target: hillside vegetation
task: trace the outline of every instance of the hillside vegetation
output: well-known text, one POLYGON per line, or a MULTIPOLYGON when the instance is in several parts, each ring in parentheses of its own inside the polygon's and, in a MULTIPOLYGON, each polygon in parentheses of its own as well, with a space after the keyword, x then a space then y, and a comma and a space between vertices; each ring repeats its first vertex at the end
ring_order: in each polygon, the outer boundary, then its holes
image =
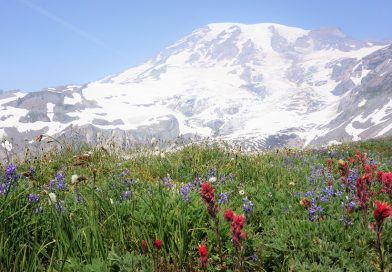
POLYGON ((179 151, 156 154, 134 151, 124 157, 104 149, 84 148, 76 152, 58 148, 41 157, 22 162, 8 162, 3 164, 0 174, 0 271, 378 271, 392 269, 392 222, 388 208, 392 200, 392 138, 372 140, 314 150, 281 149, 259 154, 246 154, 227 150, 214 145, 190 145, 179 151))

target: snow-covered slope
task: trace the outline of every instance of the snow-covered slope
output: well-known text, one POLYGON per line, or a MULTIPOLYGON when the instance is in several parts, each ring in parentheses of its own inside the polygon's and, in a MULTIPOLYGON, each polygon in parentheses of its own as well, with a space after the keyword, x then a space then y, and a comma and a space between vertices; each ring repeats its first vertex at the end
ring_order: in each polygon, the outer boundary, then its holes
POLYGON ((326 144, 332 141, 354 140, 392 134, 392 47, 381 43, 369 43, 350 39, 337 29, 332 28, 309 30, 268 23, 249 25, 233 23, 220 23, 208 25, 196 30, 161 52, 154 58, 141 65, 83 86, 72 85, 59 88, 50 88, 38 93, 4 92, 0 94, 0 132, 21 141, 25 138, 30 139, 37 134, 70 134, 70 131, 78 131, 78 139, 95 142, 99 136, 114 138, 124 146, 136 141, 147 141, 153 137, 168 140, 181 136, 209 137, 242 143, 246 148, 271 147, 285 145, 303 146, 307 145, 326 144))

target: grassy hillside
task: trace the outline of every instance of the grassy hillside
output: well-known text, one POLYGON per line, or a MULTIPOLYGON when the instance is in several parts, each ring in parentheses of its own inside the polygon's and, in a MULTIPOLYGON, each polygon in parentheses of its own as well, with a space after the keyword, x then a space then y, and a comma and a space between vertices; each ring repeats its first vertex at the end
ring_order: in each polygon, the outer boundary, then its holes
POLYGON ((376 201, 392 202, 392 177, 387 173, 392 171, 392 139, 367 141, 315 150, 297 150, 283 149, 261 154, 244 154, 231 152, 215 146, 189 146, 177 152, 152 155, 135 151, 124 157, 103 149, 85 149, 77 152, 54 150, 43 157, 25 162, 4 163, 0 172, 0 271, 375 271, 392 269, 392 218, 375 221, 374 212, 376 201), (232 219, 227 209, 233 210, 236 215, 232 219))

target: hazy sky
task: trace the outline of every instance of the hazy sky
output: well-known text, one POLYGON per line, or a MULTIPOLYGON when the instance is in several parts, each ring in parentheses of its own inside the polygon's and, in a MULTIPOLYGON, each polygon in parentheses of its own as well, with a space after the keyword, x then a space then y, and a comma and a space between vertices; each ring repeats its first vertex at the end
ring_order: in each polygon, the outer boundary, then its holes
POLYGON ((268 1, 256 0, 252 1, 244 0, 233 1, 229 0, 161 1, 137 0, 0 0, 0 90, 18 89, 33 91, 46 87, 75 83, 84 83, 102 78, 107 75, 120 72, 130 67, 144 62, 181 37, 206 24, 216 22, 229 22, 252 23, 271 22, 310 29, 326 26, 336 26, 353 38, 379 40, 392 38, 392 0, 276 0, 268 1))

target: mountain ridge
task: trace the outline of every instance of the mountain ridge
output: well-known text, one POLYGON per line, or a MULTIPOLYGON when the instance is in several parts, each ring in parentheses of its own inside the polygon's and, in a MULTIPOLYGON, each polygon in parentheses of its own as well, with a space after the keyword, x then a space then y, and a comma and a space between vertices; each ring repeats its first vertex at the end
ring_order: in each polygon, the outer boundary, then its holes
POLYGON ((241 144, 250 149, 289 146, 323 145, 333 142, 364 139, 392 134, 392 46, 384 43, 371 43, 352 39, 340 31, 332 28, 308 30, 271 23, 252 24, 212 23, 195 30, 172 44, 144 63, 121 72, 83 85, 71 85, 47 89, 34 93, 0 93, 0 133, 20 140, 26 137, 31 141, 32 134, 60 135, 79 128, 82 141, 95 142, 100 133, 109 138, 116 138, 120 145, 128 146, 133 142, 148 142, 152 137, 170 141, 180 136, 203 138, 207 137, 241 144))

